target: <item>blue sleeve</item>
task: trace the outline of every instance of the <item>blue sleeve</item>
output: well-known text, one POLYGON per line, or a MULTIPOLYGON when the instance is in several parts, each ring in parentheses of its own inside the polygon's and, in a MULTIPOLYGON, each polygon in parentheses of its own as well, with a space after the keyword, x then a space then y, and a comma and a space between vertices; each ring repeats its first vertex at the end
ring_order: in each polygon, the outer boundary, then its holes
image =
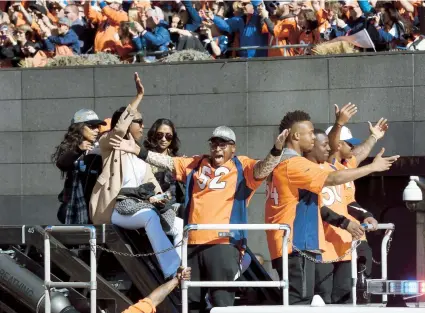
POLYGON ((167 29, 161 27, 156 34, 148 31, 143 35, 141 36, 144 38, 153 45, 158 47, 170 41, 170 37, 169 33, 167 29))
POLYGON ((55 51, 55 45, 48 39, 52 38, 50 37, 44 40, 44 44, 45 46, 48 51, 55 51))
POLYGON ((335 25, 332 25, 331 27, 334 31, 336 37, 345 36, 351 29, 347 24, 343 29, 339 28, 335 25))
POLYGON ((133 44, 136 50, 136 51, 140 51, 144 49, 145 45, 144 44, 144 40, 139 36, 137 37, 132 39, 133 44))
POLYGON ((228 37, 226 36, 220 36, 218 41, 218 45, 220 49, 222 54, 223 54, 227 51, 228 45, 228 37))
POLYGON ((68 46, 78 41, 78 37, 72 32, 68 32, 63 36, 52 36, 48 37, 48 40, 53 43, 55 44, 66 45, 68 46))
POLYGON ((213 23, 218 27, 220 31, 222 31, 226 32, 230 34, 238 31, 242 33, 244 27, 244 23, 243 18, 239 17, 233 17, 229 19, 225 20, 217 16, 214 16, 213 23))
POLYGON ((192 24, 191 31, 194 31, 198 29, 202 22, 202 20, 195 8, 193 8, 192 3, 192 1, 188 0, 184 0, 186 1, 182 1, 182 3, 185 7, 190 19, 189 20, 188 24, 192 24))
POLYGON ((368 1, 369 0, 358 0, 358 2, 359 6, 364 14, 366 14, 372 12, 373 8, 368 1))
POLYGON ((385 42, 389 43, 390 42, 394 39, 395 39, 395 37, 382 29, 379 29, 378 31, 380 39, 385 42))
POLYGON ((107 3, 104 1, 100 1, 99 3, 99 7, 102 9, 107 6, 107 3))

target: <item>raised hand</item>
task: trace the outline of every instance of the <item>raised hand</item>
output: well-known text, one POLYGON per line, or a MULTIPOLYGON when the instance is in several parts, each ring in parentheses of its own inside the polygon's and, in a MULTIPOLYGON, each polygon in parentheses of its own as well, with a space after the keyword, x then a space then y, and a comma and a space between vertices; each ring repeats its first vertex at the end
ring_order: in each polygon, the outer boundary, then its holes
POLYGON ((381 139, 385 134, 389 127, 388 122, 387 124, 387 119, 383 118, 382 118, 374 125, 376 126, 372 126, 371 122, 368 122, 369 124, 370 133, 375 136, 377 140, 381 139))
POLYGON ((340 126, 344 126, 351 118, 353 116, 357 113, 357 107, 355 104, 351 104, 351 102, 345 105, 340 109, 339 108, 337 104, 334 104, 335 108, 336 124, 337 122, 340 126))
POLYGON ((139 152, 139 148, 131 134, 129 134, 129 140, 126 140, 119 136, 120 135, 115 135, 114 137, 110 139, 110 143, 111 145, 114 149, 123 151, 128 153, 132 153, 137 155, 139 152))
POLYGON ((282 131, 283 132, 279 134, 275 142, 275 148, 279 150, 282 150, 284 146, 287 136, 288 138, 289 131, 290 130, 286 129, 282 131))
POLYGON ((377 154, 372 163, 373 169, 376 172, 381 172, 389 170, 394 162, 401 156, 397 155, 389 157, 382 157, 383 153, 385 152, 385 148, 382 148, 380 152, 377 154))
POLYGON ((85 151, 89 151, 93 149, 93 147, 92 143, 86 140, 84 140, 79 146, 80 150, 85 151))
POLYGON ((137 95, 142 96, 143 96, 145 91, 144 88, 143 84, 142 84, 139 76, 137 72, 135 72, 134 76, 134 80, 136 85, 137 95))

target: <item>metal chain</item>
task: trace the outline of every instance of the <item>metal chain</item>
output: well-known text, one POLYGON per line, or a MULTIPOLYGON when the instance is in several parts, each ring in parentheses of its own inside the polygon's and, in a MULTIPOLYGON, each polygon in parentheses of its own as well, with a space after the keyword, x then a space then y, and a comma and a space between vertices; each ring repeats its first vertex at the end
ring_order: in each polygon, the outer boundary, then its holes
MULTIPOLYGON (((388 254, 390 249, 392 240, 393 240, 392 237, 390 237, 388 242, 387 245, 387 254, 388 254)), ((373 255, 372 257, 372 262, 377 265, 381 265, 381 262, 377 261, 373 258, 373 255)))
POLYGON ((171 247, 157 252, 153 252, 142 254, 137 254, 121 252, 106 248, 103 247, 99 245, 96 245, 96 248, 101 250, 107 252, 117 255, 127 257, 136 257, 134 258, 143 257, 147 257, 160 254, 165 253, 174 249, 181 246, 183 242, 183 240, 180 241, 180 242, 175 245, 171 247))
MULTIPOLYGON (((327 264, 332 263, 339 262, 352 253, 361 243, 360 241, 357 241, 355 245, 346 251, 344 254, 333 260, 326 261, 322 261, 318 260, 311 256, 305 253, 298 248, 294 245, 292 245, 293 249, 294 250, 303 257, 312 262, 318 264, 327 264)), ((289 238, 287 242, 291 242, 289 238)))
MULTIPOLYGON (((183 240, 171 247, 157 252, 153 252, 141 254, 137 254, 121 252, 106 248, 96 244, 96 248, 106 252, 121 256, 128 257, 136 257, 134 258, 143 257, 147 257, 165 253, 181 246, 182 246, 183 240)), ((300 255, 310 261, 317 264, 326 264, 338 262, 342 261, 345 257, 351 254, 362 242, 357 240, 356 245, 347 250, 344 254, 333 260, 326 261, 322 261, 318 260, 311 256, 305 253, 293 244, 292 245, 293 249, 300 255)), ((392 236, 388 241, 387 250, 387 254, 389 251, 391 246, 392 236)), ((381 263, 377 261, 372 258, 373 263, 380 265, 381 263)), ((291 243, 291 241, 288 237, 288 243, 291 243)))

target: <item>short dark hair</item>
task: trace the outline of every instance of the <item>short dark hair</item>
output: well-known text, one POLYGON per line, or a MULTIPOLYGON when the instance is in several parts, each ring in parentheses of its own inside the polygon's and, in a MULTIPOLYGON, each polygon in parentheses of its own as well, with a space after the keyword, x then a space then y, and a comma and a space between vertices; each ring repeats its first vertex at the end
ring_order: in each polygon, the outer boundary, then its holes
POLYGON ((314 131, 314 135, 319 135, 319 134, 327 136, 326 132, 321 129, 316 129, 315 127, 314 131))
POLYGON ((114 129, 117 124, 119 119, 126 109, 126 107, 121 107, 113 113, 111 120, 111 130, 114 129))
POLYGON ((286 129, 290 129, 295 123, 300 122, 306 121, 310 121, 311 119, 309 114, 305 112, 300 110, 297 110, 292 112, 288 112, 283 118, 280 123, 279 129, 279 133, 283 132, 286 129))

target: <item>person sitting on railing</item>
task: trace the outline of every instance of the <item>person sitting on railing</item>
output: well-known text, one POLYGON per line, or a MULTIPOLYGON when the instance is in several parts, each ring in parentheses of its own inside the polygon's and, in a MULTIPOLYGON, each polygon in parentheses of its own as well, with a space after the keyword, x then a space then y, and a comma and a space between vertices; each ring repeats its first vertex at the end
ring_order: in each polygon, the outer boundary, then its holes
POLYGON ((139 23, 135 21, 134 24, 134 28, 130 28, 130 32, 133 36, 133 43, 137 51, 141 51, 145 50, 152 51, 168 51, 168 46, 170 42, 170 34, 168 30, 168 23, 164 19, 164 15, 162 11, 159 7, 154 7, 146 11, 146 28, 139 23))
MULTIPOLYGON (((163 217, 169 219, 169 224, 173 225, 167 234, 173 236, 174 241, 174 245, 181 243, 183 236, 183 219, 175 215, 180 215, 183 210, 181 209, 184 205, 184 197, 185 189, 184 185, 175 180, 172 173, 156 166, 151 165, 152 171, 155 177, 160 185, 163 192, 169 192, 172 198, 164 205, 159 205, 168 210, 163 212, 163 217)), ((168 119, 157 119, 147 133, 147 137, 143 143, 144 147, 150 151, 161 153, 173 157, 178 156, 180 146, 180 142, 173 122, 168 119)), ((181 247, 175 249, 181 258, 181 247)))
MULTIPOLYGON (((210 147, 210 155, 206 155, 190 157, 173 157, 153 152, 137 145, 133 139, 127 140, 118 135, 111 139, 111 144, 117 149, 133 153, 146 162, 171 171, 178 182, 186 182, 186 200, 185 223, 192 224, 236 224, 247 224, 247 206, 255 190, 259 188, 264 180, 279 162, 285 140, 288 134, 287 130, 282 131, 276 139, 274 146, 264 159, 260 161, 243 156, 236 156, 236 136, 232 129, 225 126, 220 126, 215 129, 209 141, 210 147)), ((246 245, 246 231, 231 232, 205 231, 189 232, 188 265, 193 269, 193 279, 198 280, 233 281, 240 272, 241 251, 246 245)), ((212 305, 216 307, 233 306, 235 293, 227 288, 209 288, 212 305)), ((190 309, 195 312, 204 310, 206 288, 190 288, 189 293, 189 301, 190 309)))
POLYGON ((145 298, 139 301, 121 313, 156 313, 156 307, 163 302, 166 297, 177 287, 178 287, 182 280, 186 280, 187 281, 191 279, 191 267, 186 268, 180 267, 175 278, 164 284, 155 289, 152 293, 145 298))
MULTIPOLYGON (((207 17, 212 20, 219 30, 226 33, 231 34, 238 32, 239 33, 240 47, 253 46, 267 46, 267 35, 262 34, 262 18, 258 13, 257 7, 262 3, 259 1, 242 1, 244 12, 244 16, 236 16, 225 20, 222 18, 211 14, 207 17)), ((252 50, 241 50, 238 54, 242 57, 263 57, 267 56, 267 50, 254 49, 252 50)))
MULTIPOLYGON (((324 238, 324 232, 320 230, 322 223, 317 201, 318 197, 324 187, 341 185, 376 172, 382 172, 389 169, 400 156, 382 157, 384 150, 379 151, 372 164, 354 169, 341 170, 330 172, 323 169, 318 165, 306 159, 303 155, 313 149, 315 140, 314 129, 310 116, 306 112, 297 110, 286 114, 281 121, 279 130, 290 129, 290 134, 285 144, 285 149, 281 161, 267 181, 265 212, 265 219, 266 223, 288 224, 291 228, 291 234, 288 253, 289 263, 289 304, 310 304, 314 295, 315 275, 315 261, 321 260, 323 251, 326 251, 326 242, 324 238)), ((267 239, 273 267, 277 270, 279 277, 283 280, 282 265, 282 231, 267 231, 267 239)))
POLYGON ((143 127, 142 115, 137 109, 144 95, 144 88, 136 72, 135 79, 137 94, 131 103, 126 107, 121 108, 114 113, 111 120, 111 130, 100 137, 99 142, 100 150, 104 164, 102 172, 94 186, 90 201, 90 216, 95 225, 111 223, 126 229, 137 229, 144 228, 155 253, 166 250, 167 252, 156 254, 157 259, 166 280, 174 276, 180 263, 180 259, 162 228, 159 216, 155 210, 153 204, 163 201, 153 196, 143 199, 139 197, 127 197, 117 202, 118 197, 123 190, 137 189, 141 187, 150 192, 154 189, 154 195, 163 192, 152 172, 150 165, 131 154, 118 151, 111 146, 110 139, 117 135, 128 138, 136 138, 139 142, 142 137, 143 127))

